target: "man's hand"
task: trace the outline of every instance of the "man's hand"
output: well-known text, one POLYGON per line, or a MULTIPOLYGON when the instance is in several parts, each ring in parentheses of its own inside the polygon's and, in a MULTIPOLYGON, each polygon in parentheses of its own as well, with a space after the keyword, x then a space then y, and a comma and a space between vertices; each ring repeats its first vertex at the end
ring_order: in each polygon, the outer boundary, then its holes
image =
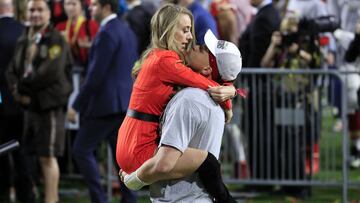
POLYGON ((220 103, 232 98, 236 95, 236 90, 234 86, 230 85, 231 86, 225 86, 209 87, 208 91, 211 96, 216 102, 220 103))
POLYGON ((75 123, 76 121, 76 116, 77 112, 71 107, 69 109, 68 107, 67 116, 67 120, 72 123, 75 123))
POLYGON ((231 120, 233 116, 233 112, 232 109, 226 110, 228 109, 224 109, 225 117, 225 123, 229 123, 231 120))
POLYGON ((356 25, 356 34, 360 34, 360 21, 359 19, 356 25))
POLYGON ((137 175, 137 171, 134 172, 130 174, 128 174, 122 170, 121 171, 120 169, 119 174, 121 180, 126 186, 127 187, 132 190, 139 190, 143 187, 150 184, 143 182, 142 179, 141 181, 137 175))

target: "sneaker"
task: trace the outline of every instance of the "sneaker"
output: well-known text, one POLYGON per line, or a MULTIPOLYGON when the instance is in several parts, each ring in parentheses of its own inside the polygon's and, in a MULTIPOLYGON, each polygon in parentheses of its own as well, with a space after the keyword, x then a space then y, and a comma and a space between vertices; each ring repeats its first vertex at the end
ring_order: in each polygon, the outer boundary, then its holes
POLYGON ((355 169, 360 168, 360 158, 359 157, 351 156, 350 159, 350 167, 355 169))
POLYGON ((350 157, 350 167, 354 169, 360 168, 360 152, 353 146, 352 148, 351 146, 350 157))

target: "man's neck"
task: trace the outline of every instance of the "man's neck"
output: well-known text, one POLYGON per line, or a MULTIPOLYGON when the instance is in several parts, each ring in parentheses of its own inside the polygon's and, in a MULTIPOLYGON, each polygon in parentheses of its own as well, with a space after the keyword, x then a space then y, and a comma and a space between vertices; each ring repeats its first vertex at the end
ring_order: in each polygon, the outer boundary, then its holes
POLYGON ((15 16, 14 15, 13 13, 5 12, 4 13, 0 13, 0 18, 9 17, 11 18, 15 16))
POLYGON ((106 25, 109 21, 117 17, 118 16, 114 13, 110 13, 105 15, 104 16, 104 17, 101 21, 100 25, 102 26, 106 25))
POLYGON ((49 23, 39 26, 32 26, 33 31, 34 35, 35 33, 39 33, 46 29, 48 27, 49 23))
POLYGON ((133 1, 129 3, 128 2, 128 6, 127 4, 129 10, 130 10, 137 6, 141 5, 142 1, 141 3, 141 0, 135 0, 133 1))
POLYGON ((257 7, 256 5, 257 9, 260 9, 273 2, 271 1, 273 0, 263 0, 257 7))

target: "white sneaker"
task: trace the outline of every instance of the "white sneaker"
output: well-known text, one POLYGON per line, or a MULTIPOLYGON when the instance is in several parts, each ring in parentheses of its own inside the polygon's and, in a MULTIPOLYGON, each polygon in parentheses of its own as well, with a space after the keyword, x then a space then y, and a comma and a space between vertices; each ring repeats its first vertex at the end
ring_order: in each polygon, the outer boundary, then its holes
POLYGON ((353 168, 359 168, 360 166, 360 158, 358 157, 351 156, 350 159, 350 166, 353 168))

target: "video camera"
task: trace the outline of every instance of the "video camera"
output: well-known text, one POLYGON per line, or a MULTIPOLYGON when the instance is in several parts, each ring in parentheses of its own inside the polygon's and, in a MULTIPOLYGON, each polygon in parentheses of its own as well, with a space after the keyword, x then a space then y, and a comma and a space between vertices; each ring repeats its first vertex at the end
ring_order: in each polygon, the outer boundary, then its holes
POLYGON ((314 19, 310 19, 304 18, 299 21, 298 28, 298 32, 294 33, 282 33, 282 46, 286 46, 285 47, 289 46, 293 43, 299 43, 301 37, 301 39, 303 39, 316 36, 320 33, 328 32, 332 32, 339 28, 340 26, 339 22, 338 21, 335 17, 336 16, 323 16, 314 19))
POLYGON ((338 20, 337 20, 335 16, 323 16, 318 18, 310 19, 304 18, 300 20, 299 25, 299 32, 302 33, 310 35, 316 35, 320 33, 328 32, 332 32, 339 28, 340 24, 338 20))

